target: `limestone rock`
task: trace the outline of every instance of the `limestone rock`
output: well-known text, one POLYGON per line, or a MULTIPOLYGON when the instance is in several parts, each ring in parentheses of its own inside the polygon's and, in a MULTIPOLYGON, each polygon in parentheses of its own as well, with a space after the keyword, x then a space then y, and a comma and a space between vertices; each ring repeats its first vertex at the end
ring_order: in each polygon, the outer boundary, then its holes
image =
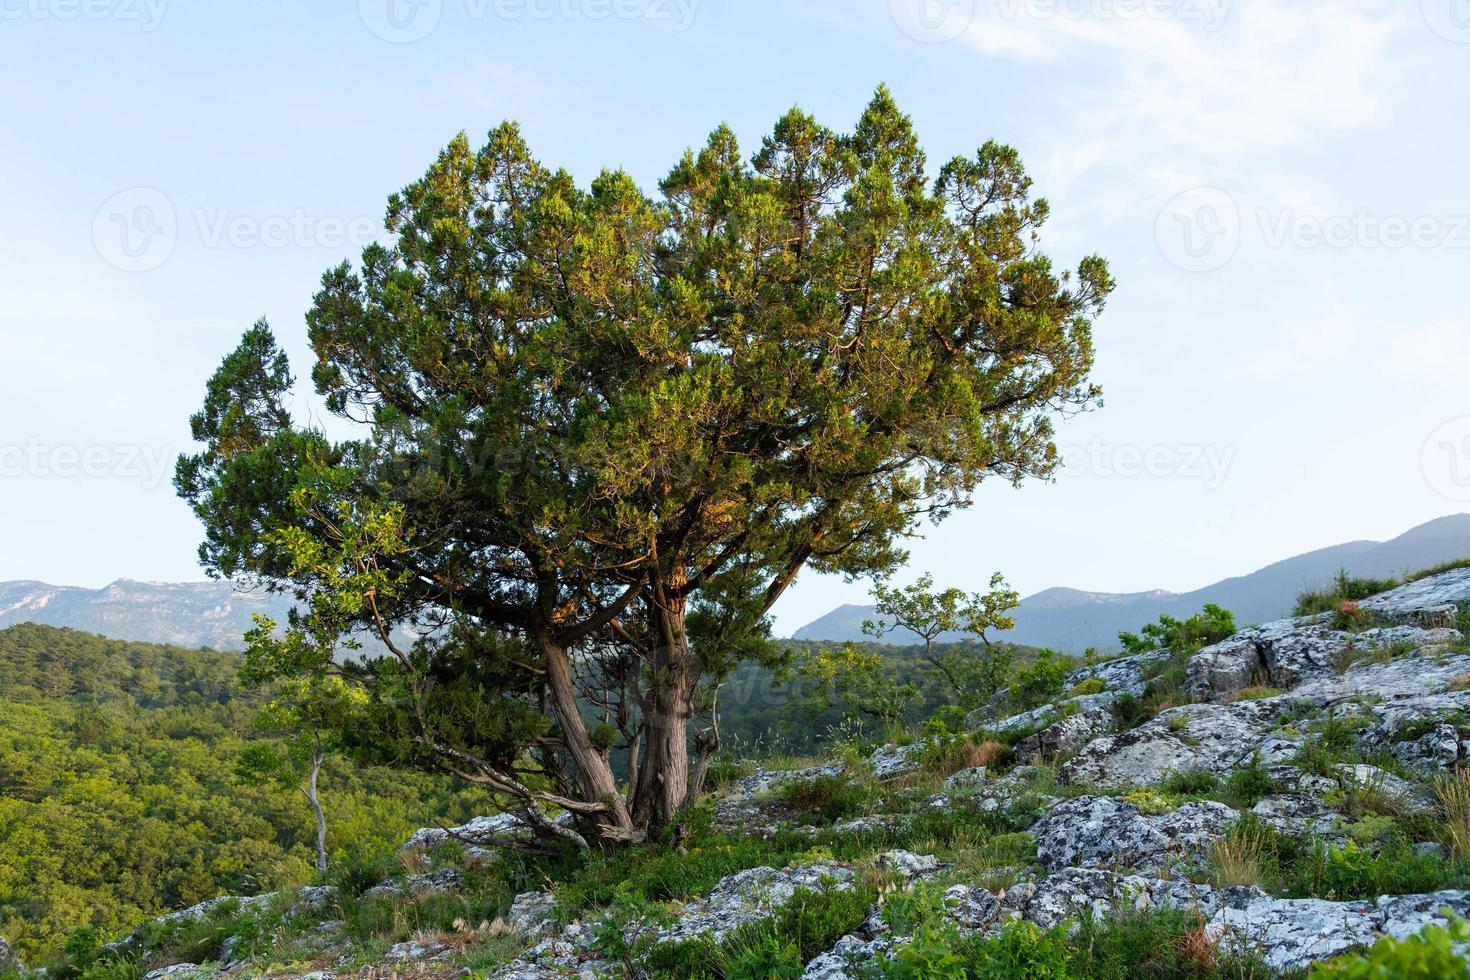
POLYGON ((1380 920, 1370 902, 1332 902, 1315 899, 1277 899, 1255 892, 1239 902, 1233 898, 1211 918, 1208 928, 1211 937, 1227 948, 1260 954, 1269 967, 1279 971, 1295 970, 1373 942, 1380 920))
POLYGON ((1221 897, 1214 888, 1185 881, 1167 880, 1134 875, 1121 875, 1103 869, 1074 867, 1060 870, 1033 886, 1010 890, 1002 903, 1021 913, 1025 919, 1047 929, 1066 921, 1090 917, 1099 919, 1125 909, 1180 908, 1199 909, 1202 915, 1212 915, 1221 905, 1221 897))
POLYGON ((866 939, 859 935, 848 935, 839 940, 833 949, 816 957, 806 965, 802 980, 853 980, 864 975, 867 966, 876 960, 889 957, 896 944, 894 940, 883 937, 866 939))
POLYGON ((517 929, 530 934, 542 934, 548 932, 555 927, 556 899, 549 893, 537 891, 519 894, 514 899, 507 916, 508 922, 517 929))
POLYGON ((1156 816, 1143 815, 1135 804, 1113 797, 1085 796, 1061 801, 1029 830, 1037 841, 1038 859, 1044 866, 1055 869, 1077 866, 1088 868, 1158 866, 1177 858, 1202 855, 1238 818, 1237 812, 1221 804, 1208 801, 1187 804, 1172 812, 1156 816))
POLYGON ((910 882, 933 875, 941 868, 938 858, 931 855, 920 855, 904 850, 893 850, 879 854, 876 859, 878 866, 890 869, 904 882, 910 882))
POLYGON ((904 746, 899 746, 891 744, 885 745, 874 752, 870 759, 874 775, 881 779, 886 779, 918 770, 920 766, 920 759, 923 753, 929 746, 929 742, 917 742, 904 746))
POLYGON ((987 771, 986 766, 962 769, 945 778, 943 786, 947 789, 960 789, 979 787, 985 782, 987 771))
POLYGON ((1014 748, 1022 759, 1050 760, 1074 751, 1093 739, 1113 731, 1116 726, 1113 712, 1110 706, 1103 705, 1063 718, 1041 731, 1021 740, 1014 748))
POLYGON ((452 868, 443 868, 433 872, 411 875, 401 880, 390 879, 372 887, 363 893, 362 898, 370 900, 405 895, 416 897, 456 888, 460 883, 460 873, 452 868))
POLYGON ((984 930, 995 924, 1002 915, 1001 903, 998 898, 987 889, 963 885, 954 885, 945 892, 944 899, 949 916, 964 930, 984 930))
POLYGON ((845 866, 827 862, 821 862, 790 869, 763 867, 748 869, 721 879, 705 900, 689 903, 677 922, 658 933, 658 942, 679 942, 705 934, 718 943, 728 933, 746 923, 767 917, 770 913, 786 904, 797 891, 849 890, 852 886, 853 872, 845 866))
POLYGON ((1470 568, 1462 568, 1425 578, 1370 598, 1358 604, 1361 609, 1382 617, 1402 622, 1414 622, 1424 626, 1435 627, 1450 626, 1453 622, 1458 608, 1470 605, 1470 568))

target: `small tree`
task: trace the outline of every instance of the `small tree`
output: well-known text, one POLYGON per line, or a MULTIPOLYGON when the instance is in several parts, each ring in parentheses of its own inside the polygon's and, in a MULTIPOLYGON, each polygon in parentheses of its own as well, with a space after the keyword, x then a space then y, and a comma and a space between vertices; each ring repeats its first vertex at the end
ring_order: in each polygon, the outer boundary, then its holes
MULTIPOLYGON (((236 760, 236 777, 248 785, 273 784, 297 790, 304 796, 315 820, 315 863, 318 873, 325 874, 328 864, 326 847, 327 819, 319 796, 319 776, 328 754, 336 745, 347 715, 352 694, 340 681, 318 684, 306 684, 299 682, 289 683, 259 710, 254 721, 256 730, 266 737, 246 744, 236 760)), ((256 630, 269 634, 275 626, 268 620, 258 618, 256 630)))
POLYGON ((1019 604, 1019 594, 1007 587, 1000 572, 991 577, 989 593, 967 594, 955 587, 935 592, 932 576, 926 573, 909 587, 893 589, 880 582, 873 588, 880 619, 864 621, 863 631, 876 639, 902 628, 921 639, 923 660, 943 677, 956 701, 974 700, 978 689, 991 694, 1003 687, 1013 661, 1007 650, 995 651, 986 633, 992 629, 1003 631, 1014 628, 1014 620, 1006 614, 1019 604), (960 643, 935 647, 940 636, 960 630, 980 640, 989 653, 980 656, 960 643))

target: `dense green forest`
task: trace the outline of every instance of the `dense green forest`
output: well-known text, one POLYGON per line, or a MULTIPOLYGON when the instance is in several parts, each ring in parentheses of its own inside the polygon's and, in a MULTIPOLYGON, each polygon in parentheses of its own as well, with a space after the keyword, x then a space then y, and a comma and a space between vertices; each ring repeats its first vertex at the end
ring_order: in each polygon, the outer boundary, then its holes
MULTIPOLYGON (((54 948, 68 931, 90 926, 105 938, 129 931, 141 918, 226 893, 250 893, 311 879, 314 823, 301 795, 288 787, 243 785, 235 775, 236 758, 251 734, 259 696, 240 691, 236 679, 240 658, 231 654, 110 640, 71 630, 24 624, 0 632, 0 933, 28 955, 54 948)), ((332 759, 322 775, 322 800, 328 816, 328 848, 333 855, 395 848, 418 826, 462 821, 488 808, 483 793, 443 777, 356 767, 332 759)))
MULTIPOLYGON (((240 750, 257 736, 251 727, 262 697, 238 686, 238 655, 114 640, 72 630, 23 623, 0 632, 0 933, 29 955, 55 948, 71 930, 90 926, 106 939, 127 931, 142 918, 225 893, 252 893, 312 879, 313 821, 301 795, 288 787, 246 785, 236 774, 240 750)), ((357 766, 332 758, 322 774, 322 800, 328 816, 328 851, 334 855, 391 851, 421 825, 461 822, 494 808, 484 793, 445 777, 357 766)), ((853 728, 845 705, 811 709, 811 682, 798 674, 746 665, 721 690, 720 715, 727 756, 815 752, 853 728)), ((946 695, 919 661, 919 648, 865 644, 863 650, 881 652, 883 673, 896 685, 915 681, 920 692, 904 712, 904 720, 928 716, 946 695)), ((794 666, 824 646, 792 641, 787 657, 794 666)), ((1035 651, 1017 650, 1024 663, 1035 651)))

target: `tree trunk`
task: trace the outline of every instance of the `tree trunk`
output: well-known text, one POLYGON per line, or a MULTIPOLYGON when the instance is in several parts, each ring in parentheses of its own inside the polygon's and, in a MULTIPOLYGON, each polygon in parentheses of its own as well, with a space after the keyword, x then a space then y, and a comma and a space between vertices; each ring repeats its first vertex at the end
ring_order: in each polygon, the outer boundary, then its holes
POLYGON ((643 708, 645 755, 639 769, 639 783, 635 789, 633 818, 636 825, 652 833, 674 822, 686 804, 690 782, 688 724, 692 714, 692 697, 699 678, 688 648, 683 605, 679 603, 656 609, 650 615, 651 634, 657 644, 651 654, 652 680, 643 708))
POLYGON ((560 727, 563 739, 576 769, 575 774, 584 802, 607 804, 608 810, 593 819, 598 835, 605 839, 626 841, 637 840, 640 836, 618 791, 618 786, 607 760, 592 744, 579 705, 570 659, 566 651, 549 637, 541 636, 538 641, 545 667, 552 711, 560 727))
POLYGON ((323 753, 319 749, 313 754, 306 795, 316 819, 316 867, 319 874, 325 874, 327 870, 326 839, 326 819, 319 801, 318 790, 318 775, 323 762, 323 753))

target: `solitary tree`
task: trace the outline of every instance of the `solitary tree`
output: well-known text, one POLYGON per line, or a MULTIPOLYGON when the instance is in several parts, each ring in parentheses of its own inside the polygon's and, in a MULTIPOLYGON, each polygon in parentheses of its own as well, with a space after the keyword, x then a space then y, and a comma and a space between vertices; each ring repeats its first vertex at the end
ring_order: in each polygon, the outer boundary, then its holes
POLYGON ((1019 594, 1007 586, 1001 573, 992 575, 989 592, 968 595, 956 587, 936 592, 932 576, 926 573, 908 587, 892 588, 879 581, 873 591, 878 619, 864 621, 863 631, 876 639, 900 629, 917 636, 922 644, 921 658, 943 677, 955 698, 963 700, 973 692, 994 693, 1012 661, 1008 651, 997 651, 998 655, 978 655, 962 646, 936 648, 936 641, 945 633, 963 632, 980 640, 988 650, 991 646, 987 631, 1014 629, 1014 621, 1007 613, 1019 604, 1019 594))
POLYGON ((1093 405, 1091 322, 1114 285, 1102 258, 1084 258, 1074 275, 1056 271, 1035 240, 1047 212, 1012 149, 992 143, 929 176, 910 123, 881 88, 851 133, 838 134, 793 109, 748 159, 725 126, 676 164, 651 198, 623 171, 604 171, 587 188, 533 158, 515 125, 501 125, 477 151, 460 135, 420 179, 388 201, 390 242, 328 272, 307 316, 315 385, 330 412, 362 429, 345 442, 298 424, 286 409, 291 373, 266 324, 257 324, 214 376, 192 429, 203 450, 180 460, 176 485, 206 525, 201 557, 209 571, 295 591, 306 605, 284 633, 250 652, 261 671, 300 677, 352 672, 370 696, 352 730, 394 761, 455 771, 498 792, 543 835, 573 842, 632 841, 673 822, 696 795, 719 736, 711 723, 691 739, 691 722, 712 715, 714 686, 743 658, 758 654, 767 613, 804 568, 855 575, 886 573, 904 558, 899 542, 925 516, 936 521, 965 504, 981 480, 1047 477, 1056 465, 1052 418, 1093 405), (371 631, 390 653, 361 667, 332 663, 338 636, 371 631), (429 635, 410 649, 393 640, 402 625, 429 635), (630 756, 629 785, 619 786, 612 758, 630 756), (548 806, 570 812, 574 826, 546 818, 548 806))
MULTIPOLYGON (((236 776, 249 785, 273 784, 298 790, 307 802, 315 822, 315 862, 318 873, 327 872, 327 822, 319 791, 320 773, 329 752, 334 748, 351 710, 352 692, 338 680, 314 684, 297 678, 286 682, 257 713, 254 726, 265 738, 246 744, 236 761, 236 776)), ((251 636, 270 637, 275 624, 263 618, 251 636)), ((252 681, 247 670, 246 682, 252 681)))

